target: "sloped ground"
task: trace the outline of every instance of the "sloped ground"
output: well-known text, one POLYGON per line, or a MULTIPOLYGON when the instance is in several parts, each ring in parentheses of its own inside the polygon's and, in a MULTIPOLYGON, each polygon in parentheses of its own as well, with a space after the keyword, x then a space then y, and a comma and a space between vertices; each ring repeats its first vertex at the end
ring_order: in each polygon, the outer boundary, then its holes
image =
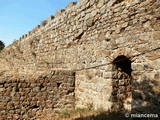
POLYGON ((125 118, 125 114, 120 112, 121 111, 115 112, 105 112, 100 110, 96 111, 95 111, 91 109, 77 109, 77 110, 73 112, 72 110, 73 113, 65 112, 59 115, 62 117, 63 117, 65 118, 60 118, 57 120, 125 120, 125 119, 129 120, 129 118, 125 118), (60 115, 64 114, 63 115, 63 116, 60 115))

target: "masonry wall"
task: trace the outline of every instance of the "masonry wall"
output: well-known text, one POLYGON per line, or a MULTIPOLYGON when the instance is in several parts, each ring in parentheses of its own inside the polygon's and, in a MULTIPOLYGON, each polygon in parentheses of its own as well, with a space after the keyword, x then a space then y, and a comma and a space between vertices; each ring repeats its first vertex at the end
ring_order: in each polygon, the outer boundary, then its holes
MULTIPOLYGON (((130 57, 134 55, 134 61, 131 62, 133 81, 133 91, 138 90, 148 91, 144 88, 134 88, 141 82, 147 80, 152 81, 156 81, 159 88, 160 56, 160 50, 153 51, 148 53, 144 53, 160 46, 160 5, 159 0, 95 0, 91 1, 87 0, 81 0, 79 3, 69 3, 65 9, 57 11, 56 15, 49 18, 27 34, 22 36, 19 40, 15 42, 10 46, 8 46, 5 52, 5 59, 8 66, 8 74, 14 74, 15 72, 20 74, 29 73, 42 73, 43 71, 55 69, 67 69, 76 71, 75 95, 76 101, 75 100, 76 107, 84 107, 91 104, 96 109, 102 108, 106 110, 112 106, 112 100, 110 100, 113 87, 112 84, 112 74, 113 76, 112 64, 106 64, 111 62, 118 56, 122 55, 130 57), (98 66, 105 63, 106 65, 98 66), (83 69, 85 68, 91 68, 89 69, 83 69), (139 54, 142 55, 135 56, 139 54)), ((133 101, 138 100, 137 106, 132 105, 135 110, 139 104, 143 104, 141 97, 135 96, 133 101)), ((144 96, 148 96, 147 92, 144 92, 144 96)), ((157 103, 159 103, 159 98, 157 98, 157 103)), ((155 86, 152 83, 151 86, 155 86)))
POLYGON ((62 70, 56 71, 58 70, 54 71, 50 71, 50 73, 37 74, 31 75, 27 75, 19 76, 21 75, 8 76, 0 79, 0 119, 3 120, 7 120, 12 119, 16 120, 29 119, 45 119, 50 120, 57 117, 57 113, 64 110, 69 109, 74 109, 75 101, 74 93, 75 85, 75 73, 71 71, 66 71, 62 70))

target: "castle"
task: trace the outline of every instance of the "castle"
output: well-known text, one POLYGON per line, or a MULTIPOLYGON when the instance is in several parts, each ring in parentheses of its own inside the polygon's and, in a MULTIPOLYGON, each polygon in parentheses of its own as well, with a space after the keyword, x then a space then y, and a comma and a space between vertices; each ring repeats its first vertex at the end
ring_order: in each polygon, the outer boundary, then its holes
POLYGON ((65 9, 59 10, 56 12, 55 16, 51 16, 46 20, 13 43, 1 52, 0 67, 0 115, 2 119, 28 119, 26 118, 48 119, 53 118, 57 112, 67 109, 73 109, 86 107, 92 105, 95 110, 100 109, 106 111, 110 109, 116 109, 116 107, 130 111, 134 113, 158 113, 160 110, 160 49, 160 0, 93 0, 80 0, 78 3, 72 2, 67 5, 65 9))

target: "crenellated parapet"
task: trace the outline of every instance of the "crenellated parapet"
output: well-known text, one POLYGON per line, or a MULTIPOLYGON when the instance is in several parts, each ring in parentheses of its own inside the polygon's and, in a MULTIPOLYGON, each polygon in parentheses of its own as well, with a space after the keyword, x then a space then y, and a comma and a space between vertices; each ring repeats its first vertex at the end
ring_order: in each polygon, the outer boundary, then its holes
MULTIPOLYGON (((86 9, 90 10, 87 8, 91 7, 100 8, 98 9, 97 10, 92 12, 91 15, 90 15, 86 17, 94 16, 98 13, 100 13, 104 14, 106 12, 107 15, 107 11, 105 11, 105 7, 107 10, 111 10, 110 9, 113 5, 117 4, 117 5, 122 2, 122 3, 126 2, 125 3, 129 2, 126 0, 111 0, 113 1, 107 0, 93 1, 85 0, 81 0, 77 3, 78 2, 71 2, 67 4, 69 5, 66 5, 65 9, 57 10, 54 16, 53 15, 49 16, 46 20, 44 20, 40 23, 41 24, 35 27, 35 28, 31 30, 30 34, 25 35, 21 37, 21 41, 23 39, 27 39, 33 35, 34 34, 41 31, 41 29, 46 29, 50 26, 52 25, 53 26, 57 26, 58 23, 61 22, 65 21, 67 19, 70 19, 71 17, 76 15, 78 17, 83 17, 88 13, 85 13, 85 8, 86 9), (63 19, 65 18, 65 20, 63 19)), ((136 4, 136 1, 132 1, 135 3, 132 5, 136 4)), ((86 12, 90 12, 91 11, 86 11, 86 12)))
POLYGON ((32 35, 36 33, 42 29, 46 29, 46 27, 48 27, 52 22, 52 21, 56 22, 57 18, 60 18, 64 16, 62 15, 73 13, 71 12, 75 10, 73 9, 72 8, 78 3, 74 2, 70 2, 66 7, 65 9, 57 10, 54 17, 53 15, 50 16, 45 20, 40 23, 40 25, 38 25, 33 29, 26 34, 19 38, 19 40, 27 39, 32 36, 32 35))

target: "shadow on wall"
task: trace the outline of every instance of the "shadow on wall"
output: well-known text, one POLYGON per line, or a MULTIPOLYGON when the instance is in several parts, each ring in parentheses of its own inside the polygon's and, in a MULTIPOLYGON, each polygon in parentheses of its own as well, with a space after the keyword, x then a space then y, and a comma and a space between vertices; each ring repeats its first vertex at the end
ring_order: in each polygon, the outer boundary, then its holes
POLYGON ((101 112, 101 113, 97 115, 93 115, 82 117, 84 116, 74 119, 75 120, 145 120, 147 119, 152 120, 156 120, 160 119, 160 87, 160 81, 156 80, 145 79, 141 82, 136 81, 132 82, 132 108, 131 113, 133 113, 142 114, 142 113, 146 114, 150 113, 151 114, 159 114, 158 116, 159 116, 158 118, 137 118, 126 118, 124 113, 122 111, 112 112, 101 112))
MULTIPOLYGON (((136 80, 132 80, 131 73, 131 61, 124 56, 121 56, 116 58, 113 62, 114 64, 114 61, 117 61, 115 65, 113 67, 113 84, 112 82, 113 90, 111 96, 113 104, 111 108, 110 112, 100 112, 99 114, 87 116, 83 116, 79 118, 74 119, 77 120, 123 120, 128 119, 135 120, 139 119, 137 114, 136 118, 126 118, 125 115, 126 112, 133 113, 142 114, 158 114, 159 118, 139 118, 142 120, 147 120, 145 119, 154 120, 160 119, 160 75, 158 74, 155 75, 155 79, 150 79, 147 77, 140 77, 142 78, 140 81, 136 80), (125 104, 128 104, 131 108, 129 111, 123 106, 125 101, 127 101, 127 98, 129 98, 128 102, 125 104), (121 96, 119 95, 124 96, 122 100, 118 97, 121 96), (115 101, 114 102, 113 98, 116 97, 115 101), (113 95, 114 90, 115 90, 115 94, 113 95)), ((157 117, 157 115, 154 116, 157 117)))
POLYGON ((113 112, 107 111, 109 112, 99 112, 99 114, 94 114, 87 116, 82 116, 78 118, 73 119, 76 120, 138 120, 145 120, 147 119, 152 120, 156 120, 160 119, 160 80, 159 82, 160 75, 158 74, 157 74, 154 80, 149 78, 145 77, 140 81, 136 80, 132 80, 132 94, 131 109, 131 113, 133 114, 135 113, 140 115, 141 114, 154 114, 156 115, 151 118, 138 118, 138 115, 135 116, 135 118, 130 118, 132 117, 127 118, 126 119, 125 114, 127 110, 118 109, 118 111, 112 111, 112 108, 111 111, 113 112), (156 118, 157 117, 159 118, 156 118))
POLYGON ((131 87, 132 89, 131 80, 132 80, 131 73, 132 72, 131 65, 131 60, 127 57, 123 55, 121 55, 119 56, 113 60, 112 73, 112 92, 109 101, 111 101, 113 103, 111 107, 111 111, 121 111, 121 113, 129 112, 130 114, 131 108, 131 104, 132 94, 131 87))
POLYGON ((158 113, 160 118, 160 81, 156 80, 152 80, 145 78, 144 79, 142 82, 134 81, 132 83, 132 113, 151 113, 153 114, 158 113))

